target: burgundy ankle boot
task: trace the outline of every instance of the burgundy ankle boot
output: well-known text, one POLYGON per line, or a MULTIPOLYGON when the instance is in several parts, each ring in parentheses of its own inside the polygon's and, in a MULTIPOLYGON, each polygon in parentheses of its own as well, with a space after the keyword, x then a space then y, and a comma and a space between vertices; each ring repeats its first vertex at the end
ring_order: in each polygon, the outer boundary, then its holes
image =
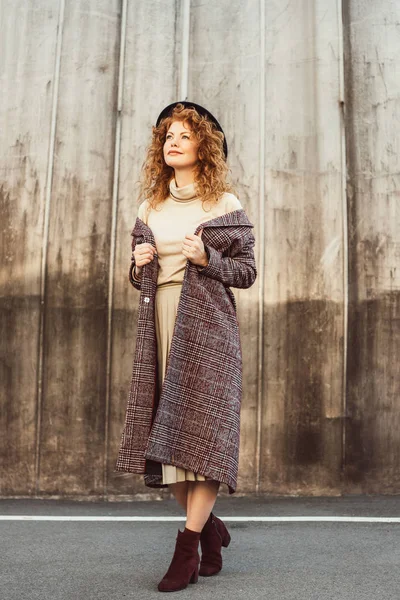
POLYGON ((231 537, 224 523, 217 517, 211 513, 209 518, 204 526, 200 536, 200 541, 202 553, 199 574, 202 576, 211 576, 216 574, 222 569, 222 563, 221 546, 228 547, 231 539, 231 537))
POLYGON ((188 583, 197 583, 199 571, 199 555, 198 548, 200 536, 200 531, 199 533, 186 528, 182 533, 178 528, 178 534, 176 540, 175 551, 170 565, 165 575, 158 585, 158 590, 162 592, 169 592, 182 590, 187 587, 188 583))

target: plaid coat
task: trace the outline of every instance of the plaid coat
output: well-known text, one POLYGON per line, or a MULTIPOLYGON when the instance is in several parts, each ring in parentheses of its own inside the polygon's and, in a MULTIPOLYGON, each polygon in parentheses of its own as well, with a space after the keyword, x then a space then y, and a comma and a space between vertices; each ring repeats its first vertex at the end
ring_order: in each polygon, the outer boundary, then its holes
MULTIPOLYGON (((227 484, 230 495, 235 492, 237 483, 240 431, 240 415, 242 388, 242 355, 235 299, 230 287, 249 288, 255 281, 257 274, 253 250, 255 239, 252 230, 253 226, 242 208, 204 222, 195 229, 195 235, 203 228, 202 239, 209 256, 209 264, 202 269, 187 260, 162 391, 157 388, 157 354, 155 324, 155 298, 157 287, 158 263, 157 256, 143 267, 140 284, 132 278, 132 270, 135 265, 133 256, 129 274, 132 285, 140 291, 136 345, 134 356, 132 378, 125 419, 115 470, 143 474, 147 487, 163 487, 161 463, 170 464, 194 471, 227 484)), ((139 243, 147 242, 155 246, 154 236, 150 228, 137 216, 133 232, 132 250, 139 243)))

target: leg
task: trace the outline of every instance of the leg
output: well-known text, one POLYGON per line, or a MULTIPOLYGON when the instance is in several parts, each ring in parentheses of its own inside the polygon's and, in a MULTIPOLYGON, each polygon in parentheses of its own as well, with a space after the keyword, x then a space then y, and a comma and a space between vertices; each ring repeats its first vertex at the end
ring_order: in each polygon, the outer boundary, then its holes
POLYGON ((221 550, 222 546, 228 547, 231 539, 231 537, 223 521, 214 515, 212 511, 219 488, 220 482, 207 480, 204 482, 189 482, 193 485, 189 488, 188 499, 187 521, 186 526, 189 530, 197 531, 201 531, 200 536, 201 549, 202 553, 199 575, 204 576, 211 576, 217 574, 222 568, 222 557, 221 550))
POLYGON ((204 481, 188 481, 187 508, 187 515, 186 528, 197 532, 201 532, 212 511, 216 500, 220 482, 213 480, 208 480, 204 481))
MULTIPOLYGON (((189 583, 196 583, 198 580, 200 559, 198 549, 200 538, 200 533, 186 528, 183 532, 178 529, 174 554, 168 570, 158 585, 158 591, 177 591, 185 588, 189 583)), ((185 481, 169 485, 173 494, 180 505, 184 508, 186 513, 187 507, 188 488, 191 482, 185 481)))
POLYGON ((189 481, 180 482, 173 484, 169 484, 169 488, 177 501, 184 509, 186 514, 187 510, 188 482, 189 481))

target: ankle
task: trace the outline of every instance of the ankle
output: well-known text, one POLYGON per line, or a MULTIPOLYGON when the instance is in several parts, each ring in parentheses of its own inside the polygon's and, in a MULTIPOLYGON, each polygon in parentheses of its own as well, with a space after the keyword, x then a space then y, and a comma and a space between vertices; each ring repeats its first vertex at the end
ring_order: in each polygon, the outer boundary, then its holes
POLYGON ((213 519, 213 513, 211 512, 204 525, 203 528, 211 524, 211 523, 213 519))
POLYGON ((192 529, 190 529, 185 526, 184 532, 183 533, 189 534, 198 535, 202 532, 199 531, 196 531, 192 529))

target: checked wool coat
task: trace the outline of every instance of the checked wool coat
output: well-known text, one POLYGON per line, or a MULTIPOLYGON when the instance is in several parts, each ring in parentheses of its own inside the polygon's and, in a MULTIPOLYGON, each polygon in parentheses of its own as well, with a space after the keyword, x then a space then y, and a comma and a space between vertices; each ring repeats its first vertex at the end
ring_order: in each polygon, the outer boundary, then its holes
MULTIPOLYGON (((136 345, 134 354, 132 378, 125 419, 115 470, 143 474, 147 487, 163 487, 161 463, 170 464, 197 472, 226 484, 230 494, 235 492, 237 484, 240 432, 240 415, 242 388, 242 354, 234 295, 230 288, 249 288, 255 281, 257 274, 253 249, 255 240, 252 230, 253 226, 242 208, 204 222, 195 229, 195 235, 203 228, 202 239, 209 258, 208 266, 201 268, 187 260, 162 390, 157 389, 157 352, 155 326, 155 297, 157 289, 158 260, 156 254, 151 262, 143 266, 140 284, 133 279, 134 257, 129 271, 131 284, 140 291, 136 345)), ((138 242, 156 245, 150 228, 138 216, 133 230, 132 250, 138 242)))

